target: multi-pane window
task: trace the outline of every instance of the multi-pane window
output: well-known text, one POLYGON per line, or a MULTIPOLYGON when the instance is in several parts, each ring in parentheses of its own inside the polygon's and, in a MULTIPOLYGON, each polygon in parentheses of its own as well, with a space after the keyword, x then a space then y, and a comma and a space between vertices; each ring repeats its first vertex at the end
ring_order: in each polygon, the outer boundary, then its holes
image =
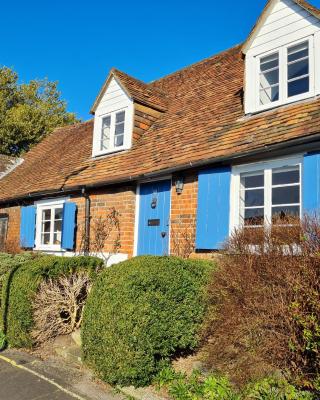
POLYGON ((263 105, 271 103, 279 100, 279 54, 278 52, 271 55, 264 57, 260 58, 260 104, 263 105))
POLYGON ((240 174, 240 217, 239 222, 241 226, 253 228, 262 227, 263 225, 282 221, 286 222, 296 217, 299 218, 301 213, 301 203, 300 186, 301 188, 300 164, 290 166, 259 169, 256 171, 245 172, 240 174))
POLYGON ((258 107, 263 109, 267 107, 301 99, 313 93, 314 89, 312 66, 312 39, 288 46, 283 46, 276 51, 269 54, 257 57, 258 63, 258 73, 259 73, 257 85, 258 89, 257 97, 258 103, 258 107))
POLYGON ((100 141, 100 152, 106 151, 123 147, 124 146, 125 124, 126 111, 122 110, 108 115, 103 117, 102 120, 101 132, 100 141))
POLYGON ((41 210, 41 245, 61 245, 62 223, 63 207, 59 206, 54 206, 46 208, 41 210))
POLYGON ((288 97, 295 96, 309 91, 309 42, 305 42, 288 48, 287 56, 288 68, 288 97))

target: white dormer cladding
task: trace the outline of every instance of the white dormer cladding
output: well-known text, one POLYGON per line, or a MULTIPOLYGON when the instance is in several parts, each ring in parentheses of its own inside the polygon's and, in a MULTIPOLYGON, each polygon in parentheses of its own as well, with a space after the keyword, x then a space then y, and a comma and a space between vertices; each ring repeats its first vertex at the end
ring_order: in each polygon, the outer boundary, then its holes
POLYGON ((268 5, 243 48, 246 58, 245 87, 245 113, 252 113, 290 103, 320 94, 320 20, 293 0, 272 0, 268 5))
POLYGON ((112 76, 103 95, 100 100, 95 110, 93 144, 93 149, 92 153, 94 157, 119 151, 131 148, 132 141, 133 121, 133 112, 134 106, 133 101, 127 94, 116 79, 112 76))

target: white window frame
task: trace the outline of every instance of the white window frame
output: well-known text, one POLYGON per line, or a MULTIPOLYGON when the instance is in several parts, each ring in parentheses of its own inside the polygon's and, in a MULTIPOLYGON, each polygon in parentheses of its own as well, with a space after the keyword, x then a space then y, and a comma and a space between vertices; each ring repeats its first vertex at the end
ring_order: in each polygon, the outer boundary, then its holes
POLYGON ((297 155, 297 156, 248 164, 232 167, 231 183, 230 214, 230 227, 229 231, 231 235, 235 229, 241 228, 241 212, 240 208, 241 174, 250 173, 261 171, 263 170, 265 179, 264 186, 264 211, 265 219, 264 217, 265 224, 271 223, 272 219, 272 170, 274 169, 299 166, 300 170, 300 219, 302 215, 303 206, 302 201, 302 185, 303 187, 302 175, 303 155, 297 155))
POLYGON ((123 107, 118 109, 117 109, 95 116, 94 138, 93 149, 93 157, 104 155, 121 151, 129 149, 131 146, 131 142, 133 126, 133 110, 131 110, 131 107, 123 107), (115 131, 115 126, 116 114, 122 112, 125 111, 124 130, 124 135, 123 146, 114 147, 115 131), (101 150, 101 140, 103 123, 103 119, 109 116, 111 117, 110 132, 110 148, 101 150))
MULTIPOLYGON (((46 251, 63 251, 61 245, 52 245, 54 244, 45 245, 41 243, 42 225, 42 211, 46 209, 52 209, 59 208, 63 207, 68 198, 60 198, 58 199, 42 200, 35 203, 36 209, 37 207, 36 214, 36 231, 35 250, 46 251)), ((63 226, 63 219, 62 224, 63 226)))
POLYGON ((261 111, 277 107, 281 105, 288 104, 311 97, 315 95, 315 67, 314 44, 314 36, 309 36, 289 43, 285 45, 260 54, 254 57, 255 61, 255 83, 254 81, 255 88, 254 92, 255 98, 255 107, 256 111, 261 111), (309 46, 309 91, 295 96, 289 97, 287 95, 288 74, 287 61, 288 48, 304 43, 304 42, 308 42, 309 46), (263 105, 260 104, 260 59, 279 52, 279 100, 263 105))

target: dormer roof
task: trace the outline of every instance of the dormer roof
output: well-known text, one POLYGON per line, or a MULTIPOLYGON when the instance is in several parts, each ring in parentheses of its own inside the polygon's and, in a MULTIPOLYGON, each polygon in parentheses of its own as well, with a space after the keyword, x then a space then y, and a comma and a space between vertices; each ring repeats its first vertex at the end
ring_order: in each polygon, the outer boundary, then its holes
POLYGON ((95 101, 90 111, 92 115, 94 114, 112 78, 116 79, 116 80, 128 96, 130 98, 134 101, 139 103, 150 107, 160 111, 165 111, 167 108, 167 99, 165 94, 161 90, 154 88, 150 85, 127 74, 115 68, 112 68, 95 101))
MULTIPOLYGON (((261 14, 243 45, 242 50, 245 55, 247 51, 250 46, 250 45, 258 32, 261 26, 265 21, 268 15, 269 10, 270 10, 275 3, 280 0, 268 0, 261 14)), ((315 17, 319 19, 320 19, 320 10, 306 1, 304 0, 292 0, 292 2, 296 4, 308 12, 315 17)))

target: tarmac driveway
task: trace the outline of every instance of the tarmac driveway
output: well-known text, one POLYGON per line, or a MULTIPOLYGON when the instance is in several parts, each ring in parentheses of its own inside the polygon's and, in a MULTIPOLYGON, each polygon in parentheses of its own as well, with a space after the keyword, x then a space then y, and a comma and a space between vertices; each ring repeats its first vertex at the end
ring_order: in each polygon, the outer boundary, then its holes
POLYGON ((124 400, 123 396, 115 393, 111 388, 95 381, 87 370, 83 368, 65 364, 63 360, 55 358, 50 358, 46 360, 42 360, 31 354, 22 351, 12 350, 7 350, 0 353, 0 400, 108 400, 124 400))
POLYGON ((73 400, 80 397, 71 396, 51 383, 25 370, 18 367, 14 366, 7 362, 0 359, 0 400, 40 400, 44 399, 49 400, 73 400))

